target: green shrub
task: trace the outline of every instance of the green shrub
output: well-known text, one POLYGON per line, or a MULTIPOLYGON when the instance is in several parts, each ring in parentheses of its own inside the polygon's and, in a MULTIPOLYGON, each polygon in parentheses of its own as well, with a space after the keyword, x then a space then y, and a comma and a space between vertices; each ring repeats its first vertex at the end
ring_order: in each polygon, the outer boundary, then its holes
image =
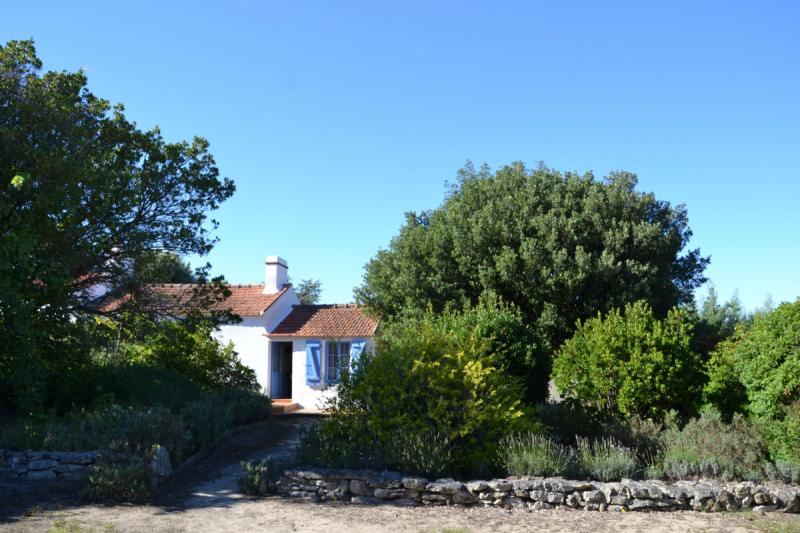
POLYGON ((187 377, 170 370, 142 364, 123 364, 121 365, 109 365, 103 368, 102 377, 98 383, 99 392, 104 393, 112 398, 114 402, 123 405, 138 407, 152 407, 158 405, 166 407, 175 412, 179 411, 185 404, 198 398, 201 394, 199 388, 187 377))
POLYGON ((436 432, 414 433, 410 434, 399 432, 390 440, 388 456, 393 468, 397 468, 404 473, 418 475, 433 479, 439 478, 452 469, 453 459, 452 445, 447 437, 436 432))
POLYGON ((578 438, 576 458, 580 469, 594 479, 601 481, 612 481, 631 477, 637 469, 637 459, 634 450, 623 446, 612 438, 603 438, 592 442, 585 438, 578 438))
POLYGON ((779 459, 773 463, 764 463, 765 477, 771 480, 784 482, 785 483, 800 484, 800 464, 788 461, 784 461, 779 459))
POLYGON ((232 426, 237 426, 262 421, 271 417, 271 403, 270 398, 260 393, 244 389, 236 388, 225 390, 219 394, 227 408, 232 426))
POLYGON ((260 461, 243 461, 241 464, 245 471, 245 475, 237 479, 237 483, 239 488, 242 493, 255 496, 266 494, 266 484, 269 479, 265 479, 265 474, 264 470, 268 463, 265 459, 260 461))
MULTIPOLYGON (((454 462, 451 474, 465 476, 474 475, 489 468, 495 458, 497 442, 506 432, 525 429, 531 424, 521 401, 522 390, 518 380, 506 373, 503 354, 492 350, 492 339, 484 337, 484 332, 474 314, 482 316, 486 311, 471 310, 436 315, 432 313, 385 322, 376 340, 376 353, 370 357, 363 357, 356 371, 344 377, 337 389, 338 395, 331 405, 331 424, 355 425, 368 436, 367 441, 376 443, 382 455, 397 432, 412 434, 438 433, 452 444, 454 462)), ((359 435, 353 437, 347 427, 337 432, 346 440, 358 442, 364 438, 359 435)))
POLYGON ((650 306, 643 302, 626 305, 624 313, 616 310, 578 324, 576 334, 561 347, 553 363, 553 378, 560 392, 567 401, 575 402, 587 411, 605 419, 626 418, 636 415, 661 420, 667 411, 675 409, 685 415, 692 414, 699 402, 704 377, 702 365, 698 355, 691 350, 692 327, 685 313, 677 308, 670 311, 664 320, 657 320, 650 306))
POLYGON ((572 452, 570 448, 558 443, 546 436, 533 433, 507 435, 501 440, 498 451, 498 461, 507 474, 515 476, 560 476, 567 475, 572 469, 572 452))
POLYGON ((124 361, 154 366, 172 371, 187 377, 204 390, 218 390, 224 388, 242 388, 257 391, 258 385, 254 371, 241 363, 231 343, 223 346, 212 334, 214 325, 207 323, 190 323, 179 321, 163 321, 152 327, 152 331, 142 340, 129 341, 122 347, 124 361))
POLYGON ((162 407, 154 407, 147 409, 125 408, 115 404, 109 404, 90 411, 73 412, 63 417, 59 417, 52 414, 20 419, 8 424, 4 424, 0 433, 0 447, 11 449, 28 449, 74 451, 103 448, 115 443, 121 443, 133 451, 147 448, 154 443, 164 444, 173 453, 180 454, 185 436, 181 418, 162 407))
POLYGON ((189 440, 188 449, 192 452, 202 449, 214 443, 225 431, 231 427, 231 420, 229 412, 221 398, 214 394, 209 394, 196 401, 188 403, 180 412, 185 427, 189 433, 189 440))
POLYGON ((384 445, 376 440, 361 424, 362 420, 358 418, 345 415, 334 414, 332 418, 320 421, 317 425, 301 430, 300 436, 296 452, 297 462, 302 465, 336 468, 364 468, 381 469, 387 466, 385 456, 384 445))
POLYGON ((108 500, 134 502, 144 501, 150 497, 150 486, 145 456, 129 453, 125 450, 113 449, 101 454, 92 469, 83 495, 92 500, 108 500))
POLYGON ((749 328, 739 328, 735 336, 728 342, 723 343, 713 355, 709 364, 709 384, 706 388, 706 395, 709 401, 725 410, 746 410, 764 429, 773 458, 800 464, 800 299, 792 303, 784 303, 770 313, 757 315, 749 328), (729 405, 730 398, 734 398, 733 405, 729 405))
POLYGON ((667 428, 663 434, 664 444, 663 469, 666 476, 672 479, 690 479, 694 477, 711 477, 725 480, 762 479, 762 466, 767 458, 765 445, 757 429, 738 414, 734 415, 730 424, 726 424, 718 411, 711 409, 702 411, 700 418, 690 420, 681 430, 675 426, 667 428))
POLYGON ((735 347, 746 333, 746 325, 740 325, 736 330, 735 335, 719 343, 706 364, 708 379, 703 391, 703 402, 717 409, 722 415, 724 419, 729 421, 734 413, 747 413, 747 392, 739 377, 739 366, 736 360, 735 347))
POLYGON ((565 402, 555 403, 544 402, 534 405, 533 418, 541 427, 541 431, 550 435, 560 443, 566 445, 574 445, 576 436, 592 437, 601 435, 603 431, 603 425, 575 404, 565 402))
MULTIPOLYGON (((662 455, 662 441, 661 437, 664 424, 648 419, 644 419, 634 415, 626 420, 609 423, 604 428, 603 434, 617 441, 623 446, 634 450, 639 464, 643 466, 653 466, 653 462, 662 455)), ((668 413, 666 419, 670 420, 675 413, 668 413)))

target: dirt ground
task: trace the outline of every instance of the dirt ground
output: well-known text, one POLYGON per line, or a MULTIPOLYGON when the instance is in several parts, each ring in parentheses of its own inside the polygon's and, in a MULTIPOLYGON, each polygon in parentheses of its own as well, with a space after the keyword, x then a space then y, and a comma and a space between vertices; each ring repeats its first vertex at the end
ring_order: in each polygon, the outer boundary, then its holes
POLYGON ((48 531, 77 533, 88 531, 109 532, 209 532, 258 531, 328 533, 342 531, 355 533, 368 532, 456 532, 461 533, 526 531, 569 532, 626 531, 657 532, 767 531, 777 533, 800 532, 800 515, 736 513, 609 513, 560 510, 530 512, 483 508, 438 507, 399 508, 390 505, 364 506, 331 502, 318 504, 275 497, 256 499, 237 494, 236 480, 242 473, 240 460, 264 458, 269 455, 279 460, 289 460, 301 427, 314 423, 313 418, 281 418, 272 423, 235 436, 218 446, 211 455, 194 467, 178 473, 167 487, 148 505, 89 505, 72 495, 20 486, 14 494, 9 484, 0 493, 0 532, 48 531))
POLYGON ((479 508, 397 508, 389 506, 363 506, 331 503, 317 504, 274 498, 262 500, 241 499, 203 507, 189 507, 182 509, 165 509, 154 506, 89 506, 39 513, 17 522, 0 526, 1 531, 46 531, 56 525, 59 531, 86 531, 154 532, 163 531, 209 532, 258 531, 328 533, 342 531, 354 533, 381 532, 500 532, 523 531, 559 532, 592 532, 609 531, 662 532, 672 531, 691 532, 739 532, 754 531, 783 532, 800 531, 800 517, 787 515, 766 515, 682 512, 672 513, 608 513, 560 510, 529 512, 479 508))

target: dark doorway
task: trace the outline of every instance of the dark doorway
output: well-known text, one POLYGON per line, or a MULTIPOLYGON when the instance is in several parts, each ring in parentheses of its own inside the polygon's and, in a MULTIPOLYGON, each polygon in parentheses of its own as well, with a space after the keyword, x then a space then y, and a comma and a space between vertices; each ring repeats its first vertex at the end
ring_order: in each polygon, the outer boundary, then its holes
POLYGON ((272 356, 271 365, 271 396, 275 399, 290 399, 292 395, 292 342, 273 342, 271 352, 272 356))

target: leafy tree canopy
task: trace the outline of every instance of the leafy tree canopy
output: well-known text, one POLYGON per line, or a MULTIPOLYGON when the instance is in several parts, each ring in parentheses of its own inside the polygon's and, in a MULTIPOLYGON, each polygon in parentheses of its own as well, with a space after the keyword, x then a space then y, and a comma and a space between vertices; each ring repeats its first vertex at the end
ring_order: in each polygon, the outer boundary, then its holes
POLYGON ((181 255, 209 253, 215 241, 212 232, 217 223, 207 215, 235 192, 233 181, 221 177, 204 138, 174 143, 165 141, 157 129, 143 131, 125 117, 122 105, 115 106, 89 92, 84 72, 43 72, 32 41, 11 41, 0 47, 0 295, 0 342, 5 356, 0 365, 0 400, 8 393, 33 395, 48 376, 58 376, 78 365, 80 350, 71 351, 77 314, 96 311, 89 303, 91 288, 100 283, 112 286, 129 281, 130 265, 151 250, 169 250, 181 255))
POLYGON ((197 279, 189 264, 183 260, 176 254, 170 252, 158 251, 151 251, 143 253, 137 260, 134 269, 136 279, 142 283, 175 283, 184 284, 195 283, 197 279))
POLYGON ((301 304, 318 304, 320 299, 322 289, 320 280, 306 279, 301 281, 295 289, 295 292, 301 304))
POLYGON ((363 284, 356 289, 356 299, 382 316, 399 314, 404 308, 433 308, 436 312, 446 308, 473 305, 488 292, 516 305, 535 328, 540 349, 549 354, 571 335, 576 321, 640 299, 650 303, 656 316, 663 317, 674 305, 692 303, 694 289, 706 280, 702 274, 708 262, 697 250, 684 251, 692 234, 684 206, 657 200, 653 194, 637 192, 637 176, 627 172, 612 172, 602 181, 590 174, 561 173, 542 165, 530 171, 519 161, 491 173, 486 166, 476 171, 470 163, 462 170, 442 205, 435 210, 407 214, 406 222, 387 250, 382 250, 366 266, 363 284))

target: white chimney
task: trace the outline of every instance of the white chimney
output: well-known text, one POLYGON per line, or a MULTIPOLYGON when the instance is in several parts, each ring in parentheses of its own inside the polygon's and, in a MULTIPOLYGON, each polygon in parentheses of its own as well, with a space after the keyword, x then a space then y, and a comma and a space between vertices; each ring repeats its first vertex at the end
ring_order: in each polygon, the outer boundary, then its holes
POLYGON ((281 291, 285 285, 289 283, 288 276, 288 265, 285 259, 278 256, 267 256, 265 261, 266 267, 266 271, 264 293, 269 294, 275 293, 281 291))

